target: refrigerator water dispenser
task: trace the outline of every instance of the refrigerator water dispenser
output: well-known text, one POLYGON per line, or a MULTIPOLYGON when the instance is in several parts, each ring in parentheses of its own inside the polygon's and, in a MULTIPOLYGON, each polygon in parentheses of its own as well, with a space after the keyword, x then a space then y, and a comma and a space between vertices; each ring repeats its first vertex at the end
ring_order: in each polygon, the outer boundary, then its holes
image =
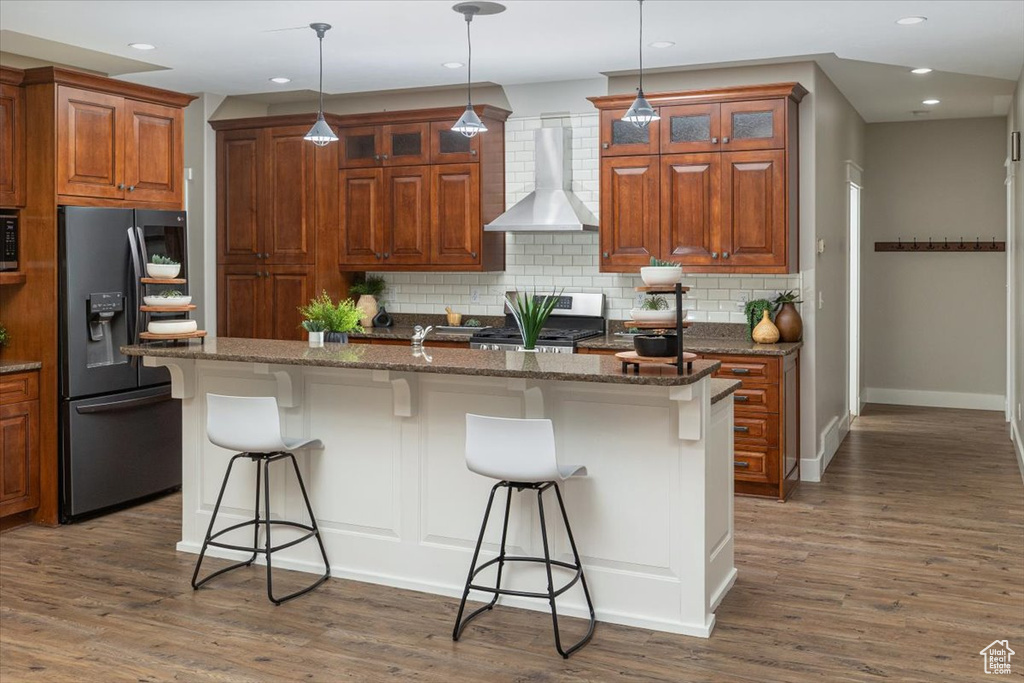
POLYGON ((124 313, 124 292, 102 292, 90 294, 88 298, 88 323, 89 341, 87 345, 87 367, 93 367, 103 365, 111 365, 117 362, 124 363, 127 359, 119 353, 116 362, 114 355, 113 336, 111 330, 111 325, 116 315, 124 313))

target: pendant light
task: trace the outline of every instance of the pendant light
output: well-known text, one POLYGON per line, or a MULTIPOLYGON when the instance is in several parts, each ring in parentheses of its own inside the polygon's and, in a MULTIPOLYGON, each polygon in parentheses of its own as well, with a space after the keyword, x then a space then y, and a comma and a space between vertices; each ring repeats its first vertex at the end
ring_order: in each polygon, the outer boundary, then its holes
POLYGON ((640 11, 640 26, 639 59, 640 69, 638 93, 636 98, 622 120, 632 123, 641 129, 645 128, 653 121, 661 119, 659 115, 644 96, 643 85, 643 0, 638 0, 640 11))
POLYGON ((468 138, 472 138, 479 133, 488 131, 486 127, 473 109, 471 99, 472 65, 471 23, 474 16, 478 15, 482 16, 500 13, 507 9, 502 4, 491 2, 459 3, 451 8, 464 16, 466 22, 468 54, 467 67, 467 103, 466 110, 450 130, 460 133, 468 138))
POLYGON ((319 42, 319 103, 317 120, 307 134, 304 139, 311 142, 315 145, 322 147, 338 140, 337 136, 326 121, 323 112, 323 53, 322 46, 325 33, 332 28, 330 24, 322 23, 312 23, 309 27, 316 32, 319 42))

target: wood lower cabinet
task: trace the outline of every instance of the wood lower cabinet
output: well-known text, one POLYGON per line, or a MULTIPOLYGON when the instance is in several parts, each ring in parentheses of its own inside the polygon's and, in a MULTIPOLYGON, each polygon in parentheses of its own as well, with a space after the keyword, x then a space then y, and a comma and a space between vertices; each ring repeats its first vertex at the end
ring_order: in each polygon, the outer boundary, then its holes
POLYGON ((632 95, 590 98, 601 112, 601 272, 635 272, 654 257, 679 263, 690 272, 780 274, 798 271, 798 104, 806 92, 798 83, 682 93, 649 94, 648 98, 662 117, 645 130, 619 120, 632 95), (642 182, 641 176, 650 176, 658 187, 642 182))
POLYGON ((0 207, 19 207, 25 205, 26 157, 25 149, 26 121, 25 98, 24 90, 20 85, 22 78, 21 72, 0 67, 0 207))
POLYGON ((612 224, 616 229, 600 231, 600 269, 604 272, 631 272, 649 264, 651 257, 660 254, 659 238, 660 158, 654 155, 635 157, 614 157, 602 160, 600 201, 602 225, 612 224))
POLYGON ((38 372, 31 372, 0 375, 0 518, 33 510, 40 505, 40 465, 38 372))
POLYGON ((300 340, 304 338, 298 308, 314 297, 314 274, 312 266, 269 266, 256 269, 246 266, 224 266, 218 279, 218 332, 219 336, 300 340))

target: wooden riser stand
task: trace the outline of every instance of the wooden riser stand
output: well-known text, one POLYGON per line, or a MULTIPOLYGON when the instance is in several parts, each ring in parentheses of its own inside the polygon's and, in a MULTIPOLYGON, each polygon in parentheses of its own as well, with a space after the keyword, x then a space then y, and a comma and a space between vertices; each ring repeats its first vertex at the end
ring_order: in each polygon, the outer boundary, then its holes
MULTIPOLYGON (((682 308, 682 294, 690 289, 678 283, 671 286, 653 287, 642 286, 635 288, 635 291, 650 294, 674 294, 676 306, 675 324, 677 339, 677 355, 674 362, 670 362, 663 358, 638 356, 635 352, 626 352, 615 355, 622 360, 622 372, 627 375, 631 366, 638 375, 640 365, 644 363, 674 365, 679 376, 692 369, 692 363, 697 358, 695 354, 684 352, 683 330, 691 325, 684 320, 685 313, 682 308)), ((664 329, 664 325, 658 323, 627 321, 625 326, 648 329, 664 329)))
MULTIPOLYGON (((164 334, 152 333, 148 331, 148 325, 154 313, 161 313, 178 314, 175 318, 188 319, 190 312, 196 309, 194 303, 182 306, 169 306, 165 307, 145 305, 139 305, 140 315, 144 316, 147 331, 140 332, 139 337, 141 341, 156 342, 188 342, 193 339, 199 339, 202 344, 207 334, 203 329, 190 332, 177 334, 164 334)), ((140 277, 140 282, 144 287, 155 286, 167 286, 187 283, 187 278, 171 278, 165 279, 146 277, 140 277)))

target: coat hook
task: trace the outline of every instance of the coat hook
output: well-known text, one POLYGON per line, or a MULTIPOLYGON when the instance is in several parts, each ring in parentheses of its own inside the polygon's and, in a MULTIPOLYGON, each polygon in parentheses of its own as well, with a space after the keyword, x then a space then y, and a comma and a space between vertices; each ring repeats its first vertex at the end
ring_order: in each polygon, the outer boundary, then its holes
POLYGON ((944 238, 943 244, 943 248, 944 250, 948 250, 949 248, 948 242, 948 238, 944 238))
POLYGON ((903 249, 901 237, 899 236, 898 235, 897 249, 901 250, 903 249))
POLYGON ((917 241, 916 236, 913 239, 913 249, 916 250, 918 249, 917 241))
POLYGON ((977 237, 976 235, 975 251, 976 250, 980 249, 980 237, 977 237))
POLYGON ((928 249, 931 250, 933 249, 933 242, 931 237, 929 237, 928 244, 928 249))

